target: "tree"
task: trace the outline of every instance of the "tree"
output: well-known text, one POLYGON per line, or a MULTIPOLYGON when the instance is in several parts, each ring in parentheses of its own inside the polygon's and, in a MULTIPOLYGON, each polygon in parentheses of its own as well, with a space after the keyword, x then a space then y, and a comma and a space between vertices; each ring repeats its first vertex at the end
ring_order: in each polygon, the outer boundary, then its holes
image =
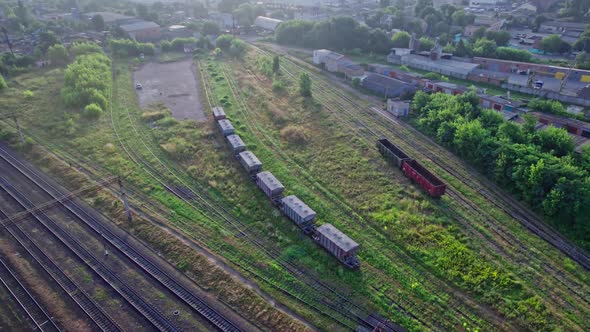
POLYGON ((546 37, 542 40, 541 44, 541 48, 544 52, 551 53, 557 53, 561 54, 569 52, 571 50, 571 46, 566 42, 561 39, 559 35, 554 34, 546 37))
POLYGON ((231 42, 229 50, 229 54, 234 57, 238 58, 242 57, 245 52, 247 48, 247 44, 243 41, 240 39, 234 38, 231 42))
POLYGON ((402 48, 406 48, 409 46, 409 42, 411 37, 409 33, 405 31, 399 31, 392 36, 392 42, 394 47, 402 48))
POLYGON ((499 126, 497 135, 501 139, 505 139, 511 143, 524 144, 526 141, 526 137, 523 132, 522 127, 517 124, 513 122, 505 121, 499 126))
POLYGON ((476 41, 477 40, 485 37, 487 29, 485 27, 481 27, 474 31, 474 32, 471 38, 472 41, 476 41))
POLYGON ((307 73, 301 73, 299 79, 299 91, 302 97, 310 97, 312 96, 312 92, 311 87, 312 87, 312 83, 311 79, 307 73))
POLYGON ((93 16, 91 20, 91 23, 95 31, 104 31, 105 29, 105 23, 103 18, 102 15, 97 14, 93 16))
POLYGON ((586 52, 580 52, 576 57, 576 68, 590 70, 590 54, 586 52))
POLYGON ((381 29, 375 29, 369 32, 369 37, 367 45, 368 49, 367 50, 376 54, 384 54, 388 53, 393 44, 387 35, 386 32, 381 29))
POLYGON ((500 30, 502 31, 487 31, 486 33, 486 37, 487 39, 495 41, 498 46, 506 46, 510 40, 512 38, 510 33, 509 32, 505 30, 500 30))
POLYGON ((508 47, 497 47, 495 51, 495 57, 499 59, 516 61, 525 62, 530 62, 532 59, 532 54, 525 50, 508 47))
POLYGON ((272 70, 274 74, 278 73, 280 69, 280 59, 278 55, 276 55, 273 57, 272 70))
POLYGON ((208 21, 204 23, 201 30, 202 34, 207 36, 209 35, 214 36, 219 34, 220 32, 218 25, 213 22, 209 21, 208 21))
POLYGON ((566 155, 573 152, 574 147, 574 143, 567 131, 561 128, 557 128, 552 126, 550 126, 543 130, 537 131, 533 138, 533 143, 540 146, 543 151, 550 153, 558 157, 566 155))
POLYGON ((379 0, 379 4, 381 8, 386 8, 390 6, 390 0, 379 0))
POLYGON ((3 76, 3 75, 0 74, 0 91, 6 89, 8 85, 7 84, 3 76))
POLYGON ((472 51, 470 47, 467 46, 463 40, 464 39, 460 39, 456 46, 455 55, 459 56, 460 57, 470 57, 472 53, 472 51))
POLYGON ((45 54, 49 48, 49 47, 59 43, 59 42, 56 35, 52 32, 50 31, 46 31, 48 32, 41 32, 39 35, 39 48, 42 53, 45 54))
POLYGON ((138 16, 144 19, 149 19, 149 10, 147 6, 145 4, 139 3, 136 7, 137 16, 138 16))
POLYGON ((17 6, 14 12, 19 21, 24 27, 28 27, 31 21, 31 18, 29 14, 28 10, 24 5, 22 1, 23 0, 19 0, 17 4, 17 6))
POLYGON ((218 47, 224 51, 228 51, 234 38, 232 35, 227 34, 223 34, 218 37, 217 38, 215 43, 217 48, 218 47))
POLYGON ((420 47, 419 45, 419 51, 430 51, 434 46, 434 41, 431 39, 427 37, 421 37, 419 40, 420 47))
POLYGON ((416 16, 420 16, 420 14, 425 8, 430 7, 434 7, 433 2, 432 0, 418 0, 414 8, 414 13, 416 16))
POLYGON ((582 51, 590 53, 590 25, 588 26, 587 26, 584 32, 580 35, 579 39, 575 42, 574 46, 574 50, 575 49, 579 51, 582 51))
POLYGON ((69 56, 67 49, 61 44, 57 44, 52 46, 48 49, 48 58, 50 61, 52 65, 59 66, 64 65, 68 62, 69 56))
POLYGON ((493 57, 495 53, 496 47, 496 43, 493 41, 488 40, 485 38, 481 38, 476 41, 473 48, 473 52, 475 56, 489 57, 493 57))

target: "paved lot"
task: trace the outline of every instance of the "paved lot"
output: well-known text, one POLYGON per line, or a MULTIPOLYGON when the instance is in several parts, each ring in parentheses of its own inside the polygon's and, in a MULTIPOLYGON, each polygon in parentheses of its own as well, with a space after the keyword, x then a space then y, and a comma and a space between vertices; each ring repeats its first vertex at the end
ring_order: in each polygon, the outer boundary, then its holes
POLYGON ((169 63, 150 63, 146 64, 138 71, 134 73, 134 82, 142 85, 143 89, 136 90, 140 104, 143 108, 147 108, 152 104, 158 102, 164 102, 167 107, 171 110, 173 117, 179 120, 192 119, 190 120, 202 121, 206 120, 200 94, 199 86, 200 82, 195 78, 195 69, 191 59, 187 59, 181 61, 169 63))

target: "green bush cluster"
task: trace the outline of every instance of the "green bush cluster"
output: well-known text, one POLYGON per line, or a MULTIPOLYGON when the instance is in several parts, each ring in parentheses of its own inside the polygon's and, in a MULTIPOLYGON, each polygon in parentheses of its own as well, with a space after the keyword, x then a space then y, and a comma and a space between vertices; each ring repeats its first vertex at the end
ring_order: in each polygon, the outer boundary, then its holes
POLYGON ((75 56, 94 53, 102 53, 102 48, 98 45, 96 43, 88 42, 74 42, 70 47, 69 51, 71 55, 75 56))
POLYGON ((193 37, 188 37, 186 38, 176 38, 171 41, 165 40, 160 43, 161 50, 164 52, 177 51, 182 52, 184 49, 184 45, 187 44, 197 44, 197 39, 193 37))
MULTIPOLYGON (((539 131, 535 131, 536 118, 529 116, 525 117, 525 123, 522 127, 512 122, 507 122, 497 111, 481 109, 476 95, 472 92, 459 96, 440 94, 429 95, 419 91, 413 101, 413 109, 419 113, 419 125, 422 129, 438 139, 438 141, 478 167, 496 181, 538 210, 543 212, 561 225, 568 227, 575 225, 587 230, 590 226, 590 166, 588 152, 578 155, 573 152, 574 144, 572 139, 564 129, 551 127, 539 131)), ((537 101, 536 103, 553 105, 553 101, 537 101)))
POLYGON ((84 107, 84 115, 91 117, 98 117, 108 107, 108 96, 112 87, 111 62, 107 56, 101 53, 96 53, 78 56, 74 62, 67 67, 64 75, 65 77, 64 86, 61 91, 62 97, 66 105, 74 107, 84 107))
POLYGON ((110 47, 114 55, 119 56, 137 56, 141 54, 148 55, 154 55, 155 51, 155 46, 151 43, 141 43, 134 40, 128 39, 111 39, 109 42, 110 47))

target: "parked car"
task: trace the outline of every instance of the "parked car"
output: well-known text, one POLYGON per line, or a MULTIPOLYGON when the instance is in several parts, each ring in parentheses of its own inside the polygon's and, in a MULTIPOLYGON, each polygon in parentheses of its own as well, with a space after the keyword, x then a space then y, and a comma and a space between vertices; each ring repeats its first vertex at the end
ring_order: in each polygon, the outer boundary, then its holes
POLYGON ((142 85, 139 83, 136 84, 136 89, 138 90, 142 90, 143 86, 142 88, 142 85))

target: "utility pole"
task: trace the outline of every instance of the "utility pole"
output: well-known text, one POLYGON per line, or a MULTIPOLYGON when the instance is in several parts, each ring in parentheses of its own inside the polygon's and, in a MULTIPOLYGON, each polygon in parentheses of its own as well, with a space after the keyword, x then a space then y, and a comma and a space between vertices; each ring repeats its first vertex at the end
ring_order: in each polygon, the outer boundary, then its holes
POLYGON ((1 29, 3 33, 7 44, 12 55, 14 56, 14 55, 11 43, 9 39, 7 31, 5 27, 3 26, 2 25, 1 29))
POLYGON ((13 117, 16 126, 19 137, 23 146, 25 145, 25 139, 18 121, 18 117, 16 116, 13 117))
POLYGON ((121 196, 127 216, 127 220, 130 222, 132 222, 132 216, 128 202, 124 186, 123 185, 121 178, 119 178, 118 181, 120 188, 121 196))

